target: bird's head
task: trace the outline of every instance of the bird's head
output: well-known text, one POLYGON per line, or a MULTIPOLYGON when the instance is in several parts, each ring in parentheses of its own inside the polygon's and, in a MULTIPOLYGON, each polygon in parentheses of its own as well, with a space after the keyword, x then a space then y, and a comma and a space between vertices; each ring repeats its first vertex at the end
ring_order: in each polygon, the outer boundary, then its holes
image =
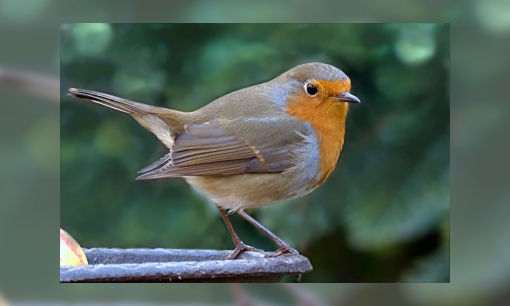
POLYGON ((344 72, 333 66, 321 63, 307 63, 296 67, 286 72, 273 80, 272 93, 272 100, 288 113, 308 121, 315 121, 329 117, 330 121, 337 121, 343 124, 347 112, 349 103, 361 103, 357 97, 350 93, 351 87, 351 81, 344 72))

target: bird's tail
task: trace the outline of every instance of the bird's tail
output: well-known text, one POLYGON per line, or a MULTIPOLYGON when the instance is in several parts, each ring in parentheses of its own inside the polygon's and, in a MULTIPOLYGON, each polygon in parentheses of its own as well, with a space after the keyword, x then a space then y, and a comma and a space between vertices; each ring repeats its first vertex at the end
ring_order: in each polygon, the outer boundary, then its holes
POLYGON ((69 95, 74 96, 78 98, 90 100, 91 101, 114 109, 125 113, 142 115, 163 109, 161 108, 152 106, 128 100, 111 95, 95 91, 75 88, 69 88, 69 95))
POLYGON ((111 95, 90 90, 70 88, 69 95, 82 99, 90 100, 94 102, 114 109, 129 114, 143 126, 153 133, 170 149, 172 149, 174 137, 183 127, 187 120, 187 113, 180 112, 160 107, 153 106, 128 100, 111 95))

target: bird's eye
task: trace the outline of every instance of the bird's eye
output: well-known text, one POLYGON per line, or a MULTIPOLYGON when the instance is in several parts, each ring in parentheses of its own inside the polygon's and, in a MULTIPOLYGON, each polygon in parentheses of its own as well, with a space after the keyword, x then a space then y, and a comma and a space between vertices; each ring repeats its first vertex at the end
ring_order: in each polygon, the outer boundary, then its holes
POLYGON ((309 83, 306 83, 304 87, 305 87, 305 90, 308 95, 312 96, 312 97, 316 95, 318 91, 317 87, 309 83))

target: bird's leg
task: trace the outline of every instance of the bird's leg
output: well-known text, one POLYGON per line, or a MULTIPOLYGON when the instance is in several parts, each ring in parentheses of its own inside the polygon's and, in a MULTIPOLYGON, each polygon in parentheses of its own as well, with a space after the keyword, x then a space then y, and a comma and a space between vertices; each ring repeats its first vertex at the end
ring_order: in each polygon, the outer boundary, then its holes
POLYGON ((262 252, 262 250, 257 249, 253 247, 246 245, 239 237, 235 231, 224 210, 219 207, 218 208, 223 219, 232 237, 234 243, 236 247, 235 248, 233 252, 225 259, 230 260, 231 260, 235 259, 238 255, 245 251, 251 251, 262 252))
POLYGON ((239 210, 235 212, 253 225, 260 230, 278 245, 279 249, 277 251, 270 254, 266 255, 266 257, 276 257, 286 253, 300 254, 298 252, 285 242, 249 215, 243 210, 239 210))

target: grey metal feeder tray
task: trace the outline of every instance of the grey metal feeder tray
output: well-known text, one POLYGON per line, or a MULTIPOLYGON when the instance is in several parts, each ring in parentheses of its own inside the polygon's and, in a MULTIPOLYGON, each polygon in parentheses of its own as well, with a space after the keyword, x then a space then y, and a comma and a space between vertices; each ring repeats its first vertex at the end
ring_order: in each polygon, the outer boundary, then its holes
POLYGON ((202 250, 150 249, 116 249, 95 248, 91 249, 83 249, 90 265, 74 267, 60 267, 60 282, 212 282, 280 282, 285 275, 299 274, 308 272, 313 269, 308 259, 301 255, 287 254, 274 258, 264 258, 265 253, 251 252, 244 252, 234 260, 224 260, 232 251, 202 250))

